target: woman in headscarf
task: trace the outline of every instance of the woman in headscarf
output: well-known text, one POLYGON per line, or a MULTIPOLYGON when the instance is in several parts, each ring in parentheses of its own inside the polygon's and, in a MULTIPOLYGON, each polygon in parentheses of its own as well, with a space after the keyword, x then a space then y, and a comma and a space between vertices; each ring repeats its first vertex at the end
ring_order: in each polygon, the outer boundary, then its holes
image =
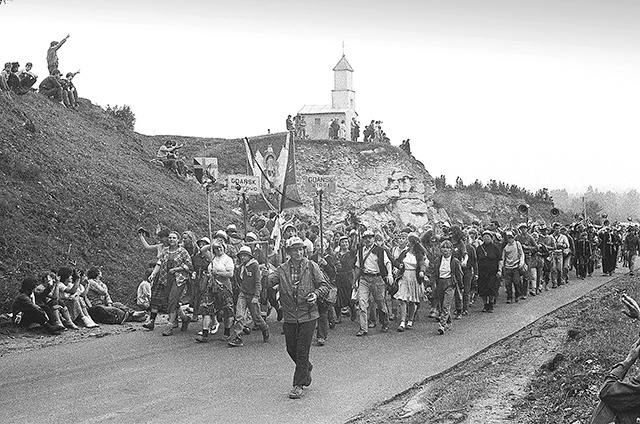
POLYGON ((398 291, 393 297, 400 301, 400 323, 396 331, 402 332, 406 329, 412 329, 414 315, 416 308, 424 294, 424 290, 422 284, 426 274, 427 262, 425 249, 421 244, 417 233, 410 233, 407 238, 408 242, 408 246, 402 251, 396 261, 395 265, 399 270, 401 276, 398 282, 398 291))
POLYGON ((337 323, 341 322, 341 315, 348 308, 350 315, 352 321, 356 319, 356 315, 355 306, 351 298, 353 287, 355 271, 356 253, 350 249, 349 237, 342 235, 339 239, 339 250, 335 253, 336 261, 336 271, 337 301, 335 304, 335 309, 337 317, 337 323))
POLYGON ((168 247, 165 248, 154 269, 151 279, 153 280, 157 274, 158 279, 152 287, 151 309, 152 307, 151 319, 148 324, 144 324, 145 328, 152 329, 155 322, 156 315, 158 310, 166 306, 169 315, 168 324, 162 334, 166 336, 172 335, 173 331, 173 323, 176 319, 178 314, 181 313, 182 326, 181 330, 184 331, 188 328, 189 318, 184 314, 179 306, 180 299, 184 291, 188 277, 192 269, 192 262, 189 253, 182 247, 178 244, 180 236, 176 231, 170 231, 168 238, 168 247))
MULTIPOLYGON (((428 267, 427 272, 428 279, 431 280, 434 276, 433 263, 434 265, 436 259, 440 256, 440 250, 438 246, 438 240, 433 230, 429 228, 421 238, 422 245, 425 249, 426 262, 428 267)), ((427 294, 430 305, 429 318, 434 318, 438 317, 437 300, 435 297, 435 293, 431 292, 427 294)))
POLYGON ((497 295, 502 266, 502 255, 500 250, 493 242, 493 233, 486 229, 482 234, 483 243, 476 249, 478 265, 478 295, 483 299, 484 305, 483 312, 493 312, 497 295))
POLYGON ((218 316, 224 322, 224 338, 229 338, 231 325, 234 317, 232 288, 231 279, 234 274, 234 265, 233 261, 225 252, 225 245, 215 239, 210 245, 203 246, 201 250, 203 257, 209 260, 208 271, 208 277, 206 286, 202 291, 199 313, 203 315, 202 332, 196 336, 196 341, 201 342, 208 342, 209 335, 217 332, 219 327, 218 316))

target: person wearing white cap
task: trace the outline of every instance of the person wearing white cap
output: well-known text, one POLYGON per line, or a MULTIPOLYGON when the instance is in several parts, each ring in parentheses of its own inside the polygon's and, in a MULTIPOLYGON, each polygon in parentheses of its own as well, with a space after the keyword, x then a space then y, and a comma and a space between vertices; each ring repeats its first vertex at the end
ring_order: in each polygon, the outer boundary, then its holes
POLYGON ((238 259, 240 265, 239 280, 239 292, 236 307, 236 312, 235 321, 233 326, 234 338, 227 343, 231 347, 240 347, 244 345, 241 336, 243 333, 243 320, 246 315, 247 308, 251 315, 254 325, 258 326, 261 330, 264 342, 267 342, 270 338, 268 326, 261 315, 259 302, 262 289, 261 276, 261 271, 258 262, 253 258, 253 254, 249 246, 242 246, 237 253, 238 259))
POLYGON ((504 278, 507 297, 507 303, 518 302, 519 299, 523 300, 526 299, 526 291, 524 291, 521 282, 521 271, 525 265, 525 258, 522 246, 515 238, 513 231, 505 231, 507 243, 502 251, 503 274, 504 278))
POLYGON ((299 237, 291 237, 286 243, 285 247, 289 256, 288 260, 269 275, 268 280, 271 287, 277 286, 283 310, 283 329, 285 336, 287 352, 296 365, 293 380, 293 387, 289 394, 289 398, 298 399, 304 395, 304 387, 311 385, 311 375, 312 365, 309 361, 309 354, 314 333, 319 315, 317 301, 319 297, 326 297, 329 292, 329 283, 317 264, 304 257, 304 244, 299 237))
POLYGON ((363 245, 359 247, 357 254, 356 269, 356 275, 355 279, 357 286, 359 308, 360 312, 359 316, 360 328, 356 334, 357 338, 368 334, 368 320, 369 298, 372 295, 376 304, 382 327, 382 332, 388 332, 388 312, 385 299, 386 297, 386 282, 390 285, 393 283, 392 267, 391 261, 386 252, 382 247, 374 244, 374 234, 371 230, 367 230, 362 234, 363 245))
POLYGON ((192 256, 193 276, 196 277, 191 279, 190 305, 193 310, 192 322, 197 322, 199 314, 201 295, 206 288, 208 276, 207 271, 210 261, 203 253, 201 248, 211 243, 208 237, 203 237, 196 241, 195 252, 192 256))

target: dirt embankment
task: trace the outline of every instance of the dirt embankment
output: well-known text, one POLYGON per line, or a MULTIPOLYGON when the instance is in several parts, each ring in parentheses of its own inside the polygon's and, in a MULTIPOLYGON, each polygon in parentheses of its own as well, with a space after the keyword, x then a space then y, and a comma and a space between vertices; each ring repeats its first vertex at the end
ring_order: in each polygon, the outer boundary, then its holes
POLYGON ((624 291, 639 300, 638 277, 622 276, 577 301, 539 320, 512 336, 442 374, 430 379, 400 395, 364 412, 349 422, 355 424, 400 423, 430 423, 447 424, 470 423, 497 424, 517 423, 570 424, 588 424, 598 399, 597 395, 603 380, 611 366, 625 357, 628 350, 637 337, 637 324, 621 314, 620 294, 624 291))

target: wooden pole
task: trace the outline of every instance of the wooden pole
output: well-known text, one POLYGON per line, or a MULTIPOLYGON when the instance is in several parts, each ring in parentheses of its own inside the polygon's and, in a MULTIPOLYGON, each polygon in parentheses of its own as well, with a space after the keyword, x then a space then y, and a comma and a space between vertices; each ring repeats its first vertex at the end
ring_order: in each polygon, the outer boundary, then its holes
POLYGON ((211 212, 211 208, 210 191, 211 185, 207 184, 206 187, 207 200, 208 212, 208 224, 209 236, 209 240, 212 240, 212 231, 211 212))
POLYGON ((323 194, 323 190, 319 190, 318 192, 319 198, 319 212, 320 218, 319 216, 320 228, 320 253, 318 257, 318 258, 323 257, 324 257, 323 228, 323 214, 322 210, 323 194))
POLYGON ((244 237, 246 237, 247 231, 247 201, 246 194, 243 190, 242 194, 243 204, 243 217, 244 237))

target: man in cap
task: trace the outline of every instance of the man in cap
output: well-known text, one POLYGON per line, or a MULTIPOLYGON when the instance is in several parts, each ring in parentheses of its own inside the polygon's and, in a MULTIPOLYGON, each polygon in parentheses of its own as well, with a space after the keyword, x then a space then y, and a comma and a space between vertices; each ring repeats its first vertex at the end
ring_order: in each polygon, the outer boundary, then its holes
POLYGON ((524 254, 524 259, 526 266, 526 268, 522 274, 522 293, 526 295, 527 289, 532 296, 536 295, 535 281, 531 282, 529 268, 531 264, 532 253, 536 250, 536 243, 532 236, 529 233, 529 227, 525 222, 518 225, 519 234, 514 239, 521 244, 524 254))
POLYGON ((50 74, 53 74, 53 71, 59 68, 59 63, 57 55, 57 52, 62 46, 70 36, 69 34, 59 42, 57 41, 52 41, 46 55, 48 68, 50 74))
MULTIPOLYGON (((552 236, 555 243, 555 248, 552 252, 552 271, 551 271, 553 283, 551 288, 555 288, 564 284, 563 279, 565 264, 565 259, 570 253, 570 245, 567 236, 561 233, 561 228, 562 226, 558 221, 553 224, 553 232, 552 236), (553 279, 555 275, 556 279, 553 279)), ((568 272, 568 263, 567 266, 567 274, 568 272)))
POLYGON ((629 227, 629 231, 624 241, 625 249, 627 256, 627 261, 629 268, 631 277, 634 275, 634 269, 635 259, 638 254, 640 250, 640 240, 637 234, 637 229, 635 225, 629 227))
POLYGON ((507 242, 502 251, 503 274, 505 281, 505 287, 507 295, 507 303, 512 303, 512 301, 518 302, 519 298, 523 300, 527 297, 521 283, 521 270, 525 264, 525 259, 522 245, 516 240, 513 231, 505 231, 507 242), (515 294, 511 291, 515 288, 515 294))
POLYGON ((31 62, 27 62, 24 68, 19 72, 18 76, 20 80, 22 87, 29 89, 34 85, 38 78, 38 77, 32 70, 33 66, 31 62))
POLYGON ((232 329, 235 335, 233 339, 228 342, 229 347, 240 347, 244 345, 241 336, 244 327, 242 323, 245 316, 245 311, 249 309, 254 324, 261 330, 264 342, 269 341, 269 335, 268 326, 261 315, 260 308, 260 297, 262 288, 261 279, 261 271, 258 262, 253 258, 253 254, 249 246, 242 246, 237 253, 238 260, 240 265, 239 276, 239 292, 236 307, 236 315, 234 324, 232 329))
POLYGON ((388 312, 385 299, 386 295, 386 283, 393 284, 392 266, 390 258, 384 249, 374 243, 374 234, 371 230, 367 230, 362 234, 363 244, 358 249, 356 264, 356 271, 355 284, 357 285, 358 295, 360 329, 355 335, 359 337, 368 334, 368 320, 369 296, 372 295, 377 306, 383 332, 388 332, 388 312))
POLYGON ((293 380, 293 387, 289 394, 290 399, 297 399, 303 396, 305 387, 311 384, 311 371, 313 367, 309 361, 309 354, 314 333, 319 315, 317 301, 319 297, 326 297, 329 292, 328 282, 318 265, 304 257, 304 244, 299 237, 291 237, 287 241, 285 246, 289 259, 270 274, 268 280, 271 287, 278 287, 284 316, 283 331, 285 335, 287 352, 296 365, 293 380))

